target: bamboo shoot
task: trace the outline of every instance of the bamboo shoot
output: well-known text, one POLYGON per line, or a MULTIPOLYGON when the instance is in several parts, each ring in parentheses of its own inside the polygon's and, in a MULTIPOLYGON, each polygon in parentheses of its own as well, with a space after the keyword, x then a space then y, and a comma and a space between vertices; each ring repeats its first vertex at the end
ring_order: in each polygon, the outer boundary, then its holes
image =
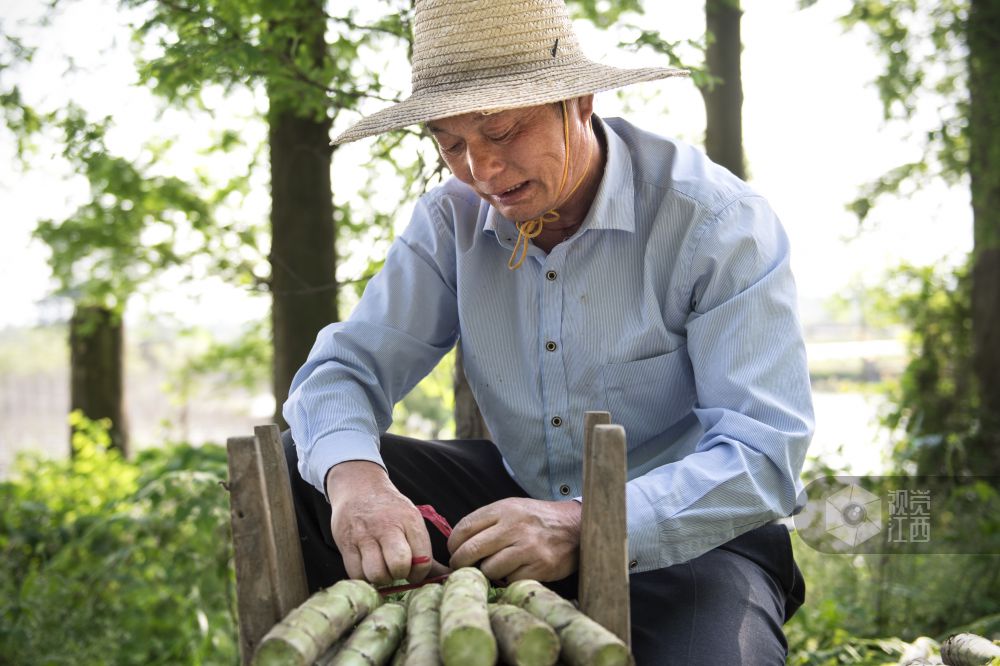
POLYGON ((628 647, 618 637, 574 607, 573 604, 534 580, 520 580, 505 588, 502 601, 522 608, 551 625, 558 635, 562 647, 561 658, 572 666, 632 666, 634 661, 628 647))
POLYGON ((493 666, 497 660, 497 644, 491 629, 487 608, 489 582, 480 570, 472 567, 464 567, 450 574, 444 586, 440 610, 440 652, 444 666, 493 666))
POLYGON ((343 580, 328 588, 316 593, 292 611, 265 635, 254 657, 253 664, 257 666, 310 666, 333 643, 381 603, 378 592, 366 582, 355 580, 343 580))

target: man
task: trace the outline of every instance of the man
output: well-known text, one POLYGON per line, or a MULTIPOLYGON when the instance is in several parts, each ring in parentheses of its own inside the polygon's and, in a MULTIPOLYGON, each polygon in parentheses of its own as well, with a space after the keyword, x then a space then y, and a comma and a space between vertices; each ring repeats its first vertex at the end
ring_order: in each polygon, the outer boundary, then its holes
POLYGON ((627 500, 634 653, 639 664, 783 664, 786 648, 781 626, 801 602, 803 589, 785 528, 771 521, 796 511, 801 485, 798 477, 812 429, 811 400, 785 234, 763 198, 693 148, 593 114, 594 92, 683 73, 667 69, 618 70, 583 58, 561 0, 423 0, 416 3, 412 97, 369 117, 337 139, 340 143, 423 122, 455 177, 420 199, 411 221, 348 321, 324 328, 285 405, 287 452, 299 471, 293 483, 310 585, 315 588, 347 575, 381 583, 474 564, 493 580, 535 578, 568 595, 575 590, 581 511, 583 411, 606 408, 629 436, 627 500), (393 406, 457 342, 462 345, 466 371, 494 442, 418 442, 385 434, 393 406), (415 505, 431 504, 456 527, 448 540, 428 528, 415 505))

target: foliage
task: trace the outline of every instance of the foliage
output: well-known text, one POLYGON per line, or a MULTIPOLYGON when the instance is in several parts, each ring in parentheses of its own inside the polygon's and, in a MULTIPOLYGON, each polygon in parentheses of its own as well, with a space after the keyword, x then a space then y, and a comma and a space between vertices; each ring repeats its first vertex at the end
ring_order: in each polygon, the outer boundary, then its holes
MULTIPOLYGON (((811 600, 787 628, 798 652, 788 663, 818 666, 847 663, 868 664, 896 663, 898 656, 881 637, 896 635, 909 642, 922 633, 941 639, 969 626, 977 634, 1000 636, 1000 615, 996 600, 1000 594, 1000 575, 996 567, 997 555, 920 554, 839 556, 816 553, 797 542, 796 555, 810 585, 811 600)), ((955 268, 903 265, 891 272, 881 285, 865 292, 866 321, 877 324, 903 323, 908 331, 908 364, 892 387, 882 422, 893 434, 895 468, 903 473, 953 476, 982 473, 996 452, 979 441, 981 415, 972 355, 971 279, 968 263, 955 268)), ((996 552, 995 542, 1000 531, 996 513, 997 491, 985 483, 959 487, 952 494, 934 499, 934 518, 953 533, 933 538, 951 552, 996 552)))
POLYGON ((799 538, 793 537, 795 556, 807 582, 807 602, 784 628, 790 645, 788 664, 799 666, 833 666, 843 664, 874 666, 896 664, 905 647, 922 636, 929 636, 938 642, 961 630, 994 637, 1000 636, 1000 615, 995 600, 1000 584, 995 555, 831 555, 814 551, 799 538))
POLYGON ((876 80, 885 120, 901 120, 918 126, 930 124, 922 136, 920 158, 899 166, 865 187, 860 196, 848 206, 863 221, 880 196, 904 192, 906 187, 920 187, 936 179, 952 184, 967 181, 969 157, 968 119, 969 109, 966 30, 970 0, 942 0, 934 2, 919 0, 853 0, 851 11, 842 19, 847 27, 863 26, 870 31, 872 42, 885 67, 876 80))
POLYGON ((255 321, 244 327, 236 338, 230 341, 220 341, 203 329, 190 329, 181 333, 180 338, 189 340, 196 350, 172 369, 168 391, 186 401, 199 383, 208 383, 219 389, 239 387, 249 390, 254 390, 266 385, 269 375, 272 350, 268 327, 265 321, 255 321))
POLYGON ((980 424, 983 416, 977 387, 973 356, 970 264, 966 262, 955 268, 901 265, 889 272, 880 285, 868 288, 859 296, 865 321, 876 326, 902 325, 907 332, 908 359, 900 377, 885 384, 889 399, 880 419, 892 438, 894 467, 907 473, 953 475, 984 473, 994 451, 982 445, 980 424))
POLYGON ((212 222, 212 210, 190 185, 176 177, 144 175, 160 159, 160 150, 152 147, 147 153, 144 165, 110 154, 104 142, 110 118, 94 123, 88 122, 82 110, 71 104, 64 113, 50 115, 49 120, 58 124, 64 135, 63 155, 76 170, 89 180, 92 198, 64 221, 42 220, 33 234, 50 245, 52 269, 64 292, 74 296, 75 301, 119 309, 140 283, 156 272, 172 266, 181 266, 190 261, 190 254, 178 251, 174 240, 184 222, 190 230, 204 237, 212 222))
POLYGON ((393 415, 393 432, 413 437, 427 439, 446 439, 455 437, 453 373, 455 353, 453 350, 408 394, 395 407, 393 415))
MULTIPOLYGON (((218 85, 229 91, 239 87, 267 90, 269 118, 288 109, 300 118, 336 122, 341 114, 357 115, 364 103, 398 101, 401 93, 384 83, 385 62, 393 51, 410 51, 411 3, 404 0, 388 0, 378 5, 358 3, 337 6, 331 14, 311 2, 272 3, 261 0, 182 0, 167 3, 150 0, 122 0, 123 6, 149 10, 134 27, 134 38, 143 50, 139 65, 140 81, 173 105, 203 105, 202 91, 218 85), (315 21, 317 11, 326 21, 315 21)), ((423 192, 435 176, 436 165, 427 164, 428 147, 418 151, 407 137, 420 137, 420 131, 405 130, 378 138, 373 161, 367 166, 367 185, 354 192, 334 209, 336 241, 340 256, 365 260, 349 272, 338 266, 336 278, 339 288, 359 292, 378 269, 388 243, 394 236, 393 221, 401 209, 423 192), (385 179, 387 169, 401 179, 400 196, 391 201, 374 196, 374 183, 385 179)))
MULTIPOLYGON (((39 144, 54 141, 69 170, 87 179, 91 197, 64 220, 41 220, 33 234, 51 248, 50 262, 61 293, 84 305, 94 305, 120 311, 131 294, 150 277, 169 268, 188 266, 192 258, 200 253, 227 256, 229 248, 214 223, 215 208, 232 194, 246 192, 246 178, 235 178, 219 186, 212 186, 208 176, 197 172, 190 181, 161 172, 172 143, 157 137, 140 147, 137 158, 129 159, 108 149, 108 137, 116 127, 111 117, 91 120, 84 109, 72 102, 51 110, 40 110, 25 98, 15 81, 39 50, 13 34, 4 34, 0 43, 0 104, 5 127, 16 142, 21 168, 30 169, 39 144)), ((224 273, 234 268, 223 258, 221 268, 224 273)), ((220 143, 220 150, 231 148, 234 142, 220 143)), ((39 22, 43 24, 51 17, 46 13, 39 22)), ((67 65, 69 72, 75 68, 70 58, 67 65)))
POLYGON ((887 415, 887 424, 910 437, 900 448, 903 460, 916 462, 918 470, 947 472, 997 469, 990 454, 998 440, 996 350, 994 342, 997 278, 992 269, 997 224, 993 206, 985 203, 996 180, 988 156, 996 126, 988 114, 994 105, 970 103, 994 95, 995 82, 983 77, 970 79, 970 49, 970 45, 981 44, 984 53, 990 52, 992 35, 969 18, 973 7, 992 7, 969 0, 925 1, 853 0, 850 11, 843 19, 847 27, 865 26, 885 67, 876 82, 882 101, 885 120, 900 120, 914 127, 929 127, 921 142, 919 158, 897 167, 866 187, 850 207, 863 222, 878 198, 886 194, 904 195, 935 180, 948 184, 969 183, 972 187, 975 246, 969 265, 945 278, 928 269, 905 268, 899 273, 914 286, 892 306, 915 331, 911 348, 913 354, 897 395, 899 406, 887 415), (975 144, 971 143, 970 122, 979 118, 975 144), (978 148, 981 159, 970 160, 970 148, 978 148))
POLYGON ((972 356, 971 283, 968 267, 962 266, 953 271, 903 265, 892 272, 884 284, 872 290, 874 308, 884 314, 898 318, 911 331, 908 343, 910 360, 891 394, 890 407, 882 421, 895 436, 896 463, 919 473, 975 474, 977 456, 993 454, 975 446, 980 418, 972 356))
POLYGON ((668 40, 664 38, 659 30, 648 28, 648 22, 636 22, 632 15, 644 13, 642 1, 634 1, 619 3, 595 3, 591 0, 581 0, 574 4, 577 15, 588 19, 600 28, 607 29, 616 23, 629 34, 628 38, 619 43, 619 47, 635 51, 644 49, 665 56, 670 66, 688 69, 692 80, 700 90, 709 90, 720 82, 719 78, 710 74, 704 61, 707 48, 714 38, 710 32, 697 39, 668 40), (600 6, 602 10, 595 9, 595 5, 600 6))
POLYGON ((225 451, 219 447, 175 445, 142 453, 133 463, 124 460, 108 446, 107 424, 88 421, 77 415, 73 417, 75 456, 62 462, 27 456, 19 458, 15 479, 0 483, 0 661, 10 665, 98 663, 131 664, 232 664, 237 660, 227 499, 220 482, 225 478, 225 451))
POLYGON ((300 0, 278 3, 261 0, 181 0, 174 2, 152 2, 148 0, 122 0, 126 7, 145 7, 151 10, 147 18, 135 28, 137 41, 156 43, 156 47, 140 65, 142 81, 152 86, 156 92, 173 101, 196 101, 205 85, 215 83, 228 87, 267 83, 271 106, 294 107, 301 117, 325 118, 356 106, 361 99, 380 96, 382 86, 379 70, 368 67, 361 56, 368 48, 381 48, 387 38, 393 43, 409 31, 410 8, 402 2, 389 2, 385 15, 370 24, 362 24, 356 19, 357 9, 352 7, 340 15, 326 15, 333 34, 321 54, 314 39, 322 39, 321 25, 304 29, 303 18, 312 18, 314 4, 300 0))
POLYGON ((568 4, 573 18, 585 18, 601 29, 607 29, 619 21, 623 14, 633 13, 642 13, 643 9, 641 0, 622 0, 618 2, 610 3, 597 0, 570 0, 568 4))
POLYGON ((692 80, 699 89, 710 89, 722 80, 710 74, 705 64, 698 64, 698 60, 691 60, 692 56, 687 55, 687 51, 704 54, 711 35, 706 35, 705 42, 693 39, 672 41, 666 40, 655 30, 641 29, 633 42, 621 45, 637 49, 645 47, 662 54, 666 55, 671 66, 688 69, 692 80))
POLYGON ((22 158, 28 149, 31 137, 41 129, 41 119, 35 110, 24 101, 20 89, 16 86, 7 87, 3 82, 10 69, 23 62, 32 62, 36 49, 25 44, 23 40, 14 35, 5 32, 0 22, 0 113, 6 126, 12 130, 16 139, 17 155, 22 158))
MULTIPOLYGON (((15 137, 17 154, 22 161, 30 146, 30 137, 41 129, 41 119, 32 107, 26 104, 19 89, 15 87, 9 90, 0 90, 0 112, 7 127, 11 129, 15 137)), ((0 64, 0 74, 6 65, 0 64)))

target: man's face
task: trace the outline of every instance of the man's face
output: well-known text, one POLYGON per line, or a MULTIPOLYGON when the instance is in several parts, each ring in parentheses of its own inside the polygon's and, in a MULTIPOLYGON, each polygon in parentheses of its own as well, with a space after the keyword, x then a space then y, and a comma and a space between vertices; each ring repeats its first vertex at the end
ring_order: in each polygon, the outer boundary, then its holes
MULTIPOLYGON (((519 221, 534 218, 556 206, 566 153, 561 104, 550 104, 541 106, 510 110, 488 115, 474 113, 432 121, 426 125, 437 142, 443 159, 456 177, 474 189, 478 195, 509 219, 519 221)), ((563 197, 586 168, 585 124, 592 109, 592 96, 567 103, 570 126, 571 164, 563 197)))

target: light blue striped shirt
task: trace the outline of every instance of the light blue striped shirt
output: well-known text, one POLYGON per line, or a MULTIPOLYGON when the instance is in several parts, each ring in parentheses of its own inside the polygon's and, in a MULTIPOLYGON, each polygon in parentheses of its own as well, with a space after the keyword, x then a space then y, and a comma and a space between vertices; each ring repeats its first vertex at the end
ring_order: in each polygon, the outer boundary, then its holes
POLYGON ((533 498, 565 500, 582 494, 583 412, 606 409, 627 432, 629 479, 627 490, 628 549, 634 573, 687 561, 754 527, 794 512, 802 487, 799 476, 813 427, 811 395, 786 234, 766 200, 693 147, 640 130, 620 119, 595 120, 607 138, 607 163, 596 198, 580 230, 547 254, 534 245, 519 271, 506 267, 517 236, 516 227, 455 178, 422 197, 405 232, 392 245, 385 263, 348 320, 322 330, 305 366, 296 374, 284 412, 298 446, 300 474, 321 491, 328 468, 347 459, 380 462, 378 436, 389 428, 393 407, 461 337, 466 373, 487 424, 512 476, 533 498))

